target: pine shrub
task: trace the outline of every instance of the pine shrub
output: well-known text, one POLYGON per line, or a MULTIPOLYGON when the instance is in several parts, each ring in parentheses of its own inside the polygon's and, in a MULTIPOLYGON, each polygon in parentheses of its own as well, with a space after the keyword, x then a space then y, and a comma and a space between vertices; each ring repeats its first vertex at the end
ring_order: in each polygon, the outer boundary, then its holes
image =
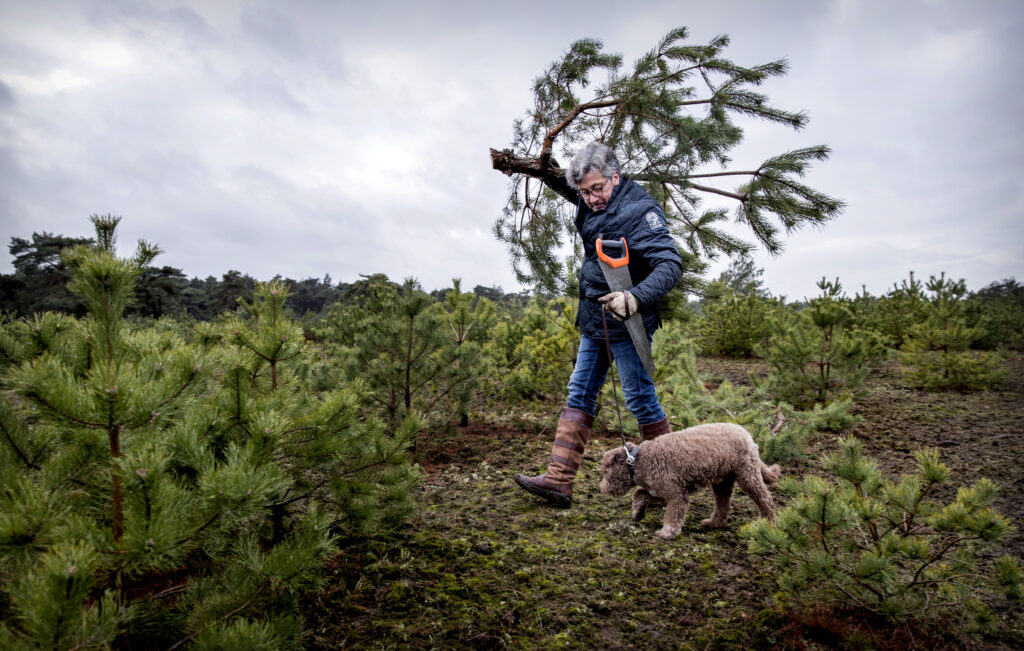
POLYGON ((450 336, 458 318, 459 305, 445 307, 435 302, 418 285, 414 279, 408 278, 400 287, 386 282, 375 282, 368 285, 366 297, 359 303, 351 305, 336 304, 329 309, 317 334, 324 344, 332 361, 332 376, 340 384, 359 383, 365 386, 377 413, 391 432, 401 430, 409 418, 421 420, 424 428, 434 430, 448 427, 461 417, 468 404, 480 369, 475 359, 478 350, 464 330, 462 341, 455 341, 450 336))
POLYGON ((707 355, 740 358, 753 356, 755 349, 770 333, 767 321, 772 303, 773 302, 756 293, 740 294, 730 290, 722 298, 704 304, 698 324, 697 342, 702 353, 707 355))
POLYGON ((1017 560, 1005 555, 991 564, 986 560, 993 546, 1012 529, 1008 520, 990 507, 997 490, 993 482, 982 478, 972 486, 959 488, 953 501, 943 504, 937 496, 951 475, 934 448, 916 452, 917 471, 892 482, 880 472, 875 462, 863 454, 861 443, 851 436, 841 441, 840 450, 823 458, 822 465, 829 477, 807 476, 801 481, 785 477, 778 486, 791 498, 773 524, 762 518, 744 526, 741 532, 748 539, 751 553, 769 555, 779 570, 779 598, 784 606, 800 609, 829 608, 837 610, 860 609, 898 620, 907 616, 950 624, 979 625, 990 617, 989 607, 1003 599, 1021 600, 1024 578, 1017 560))
POLYGON ((506 343, 496 339, 495 343, 498 347, 514 343, 511 371, 505 379, 509 398, 543 403, 547 409, 561 407, 566 399, 568 381, 574 367, 580 334, 575 327, 576 303, 565 298, 549 299, 537 296, 530 303, 518 323, 506 330, 513 341, 506 343))
POLYGON ((842 296, 842 289, 839 281, 829 282, 823 278, 818 284, 823 294, 811 300, 805 309, 798 311, 779 306, 769 320, 770 338, 766 346, 758 348, 758 354, 767 360, 771 368, 765 381, 756 383, 761 391, 780 401, 788 402, 801 409, 811 409, 815 404, 827 405, 844 395, 848 396, 859 387, 867 373, 868 347, 864 339, 855 335, 849 327, 853 315, 847 301, 842 296))
POLYGON ((458 385, 458 395, 455 401, 457 406, 460 426, 466 427, 469 423, 469 408, 482 404, 486 391, 482 389, 480 380, 487 372, 487 361, 483 351, 489 330, 496 320, 494 304, 488 298, 461 291, 461 279, 455 278, 453 282, 453 287, 445 293, 442 316, 449 326, 446 330, 450 344, 456 351, 453 362, 459 366, 459 376, 468 379, 458 385))
POLYGON ((968 310, 976 315, 976 320, 982 325, 982 335, 974 343, 975 347, 985 350, 994 350, 1004 348, 1017 351, 1024 350, 1024 286, 1011 277, 998 282, 993 282, 977 292, 973 292, 968 298, 968 310))
POLYGON ((914 273, 910 272, 909 277, 898 285, 894 284, 892 289, 879 299, 877 307, 869 323, 859 322, 865 328, 877 331, 887 338, 895 349, 902 348, 909 336, 912 327, 924 319, 927 308, 927 300, 922 283, 914 277, 914 273))
POLYGON ((966 289, 964 280, 954 281, 946 279, 944 272, 937 278, 932 276, 926 286, 932 295, 927 304, 924 319, 912 326, 900 354, 900 360, 904 367, 904 378, 910 386, 933 390, 953 389, 974 390, 991 388, 1001 383, 1005 378, 1006 372, 1000 356, 994 353, 970 350, 970 345, 984 335, 982 328, 971 324, 967 318, 966 289))
POLYGON ((420 476, 405 454, 409 433, 386 437, 383 427, 359 413, 362 397, 354 387, 320 395, 305 391, 294 369, 307 352, 297 327, 281 310, 289 289, 280 283, 261 284, 240 314, 185 335, 167 321, 146 328, 123 320, 137 274, 159 250, 143 242, 132 260, 114 257, 114 234, 119 218, 94 217, 98 246, 74 248, 64 253, 74 278, 71 287, 89 309, 82 321, 49 315, 0 325, 5 355, 0 410, 0 534, 0 648, 107 648, 114 644, 143 648, 175 648, 186 645, 299 648, 304 628, 297 597, 322 582, 321 567, 339 534, 396 524, 412 509, 408 493, 420 476))
POLYGON ((706 383, 697 371, 695 346, 692 340, 686 336, 685 327, 677 322, 669 322, 656 334, 653 347, 656 363, 659 398, 674 427, 679 429, 709 422, 730 422, 740 424, 750 431, 766 463, 784 462, 802 458, 806 455, 807 442, 814 432, 824 427, 829 421, 821 412, 800 412, 788 404, 772 401, 756 394, 751 387, 735 385, 726 380, 715 386, 706 383))

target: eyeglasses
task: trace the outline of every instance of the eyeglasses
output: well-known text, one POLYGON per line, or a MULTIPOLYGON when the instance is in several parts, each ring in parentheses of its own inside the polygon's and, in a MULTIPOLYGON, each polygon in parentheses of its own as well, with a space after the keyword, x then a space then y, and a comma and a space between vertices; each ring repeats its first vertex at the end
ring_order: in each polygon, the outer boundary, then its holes
POLYGON ((607 177, 603 183, 598 186, 595 186, 589 189, 579 189, 579 192, 585 200, 589 198, 603 193, 609 181, 612 181, 611 177, 607 177))

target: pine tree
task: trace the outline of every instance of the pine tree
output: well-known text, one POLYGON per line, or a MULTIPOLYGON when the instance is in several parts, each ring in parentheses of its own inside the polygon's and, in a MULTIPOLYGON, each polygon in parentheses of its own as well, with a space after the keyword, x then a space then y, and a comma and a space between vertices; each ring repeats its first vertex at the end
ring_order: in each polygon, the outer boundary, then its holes
POLYGON ((849 305, 852 315, 850 326, 851 333, 862 339, 867 347, 869 360, 874 361, 882 361, 894 344, 894 338, 884 333, 882 323, 883 323, 884 299, 872 296, 863 285, 861 291, 855 295, 849 305))
POLYGON ((873 314, 858 319, 858 325, 867 330, 876 331, 886 338, 890 347, 898 349, 902 347, 912 326, 923 319, 927 301, 922 284, 911 271, 907 280, 903 280, 899 285, 894 284, 892 289, 879 299, 877 307, 873 314))
POLYGON ((198 327, 187 335, 170 322, 132 328, 122 317, 140 270, 158 249, 142 241, 133 260, 113 256, 117 218, 95 218, 98 247, 79 247, 64 254, 74 278, 70 287, 85 300, 90 316, 81 322, 45 315, 37 320, 3 324, 0 346, 8 355, 2 386, 11 388, 0 403, 0 598, 5 623, 0 629, 0 648, 108 647, 118 634, 137 647, 176 648, 188 644, 299 647, 303 626, 296 599, 319 583, 321 566, 340 533, 360 534, 379 524, 398 522, 412 507, 407 494, 420 476, 404 452, 406 437, 391 437, 358 409, 363 397, 353 387, 318 396, 305 391, 292 364, 305 354, 296 325, 281 312, 288 288, 276 283, 260 286, 246 318, 198 327))
POLYGON ((44 232, 32 234, 31 240, 12 237, 9 251, 13 257, 12 264, 15 273, 10 278, 9 292, 0 308, 20 316, 43 313, 49 311, 80 315, 84 312, 67 286, 72 275, 61 254, 64 250, 93 243, 93 239, 69 237, 44 232))
POLYGON ((482 346, 486 339, 489 328, 493 325, 496 317, 493 303, 488 299, 461 291, 461 279, 455 278, 453 282, 453 288, 445 293, 443 308, 447 316, 450 342, 456 351, 455 363, 464 368, 468 377, 467 381, 460 383, 457 402, 463 405, 459 418, 461 427, 468 427, 469 421, 465 408, 470 402, 474 387, 478 386, 480 377, 484 371, 484 363, 482 346))
MULTIPOLYGON (((7 394, 0 417, 6 437, 0 511, 10 515, 0 522, 2 565, 13 580, 5 587, 13 609, 26 625, 0 630, 3 646, 42 644, 55 647, 108 644, 130 614, 121 598, 107 587, 98 602, 88 597, 103 585, 104 576, 118 583, 160 557, 167 558, 154 544, 155 531, 135 526, 137 513, 133 479, 142 479, 138 457, 154 454, 149 433, 160 427, 202 389, 204 374, 201 354, 169 336, 127 329, 122 318, 140 269, 156 256, 159 250, 141 240, 134 259, 124 261, 114 256, 115 230, 120 218, 92 216, 98 240, 96 249, 83 245, 62 252, 73 279, 68 288, 83 299, 90 316, 80 327, 69 328, 58 337, 63 321, 44 315, 31 330, 35 336, 23 340, 21 364, 9 369, 7 380, 26 402, 15 401, 7 394)), ((142 520, 148 520, 167 504, 147 500, 142 520)))
POLYGON ((826 406, 843 393, 852 391, 860 385, 868 370, 866 365, 867 347, 863 339, 853 335, 849 330, 852 314, 844 298, 839 281, 830 282, 823 278, 817 285, 823 294, 811 300, 805 309, 798 311, 783 307, 776 310, 769 322, 770 337, 767 345, 757 348, 758 353, 768 361, 770 368, 768 378, 763 382, 757 383, 760 389, 799 408, 811 408, 815 403, 826 406))
POLYGON ((384 282, 372 282, 362 304, 329 309, 319 332, 338 357, 342 375, 348 381, 359 382, 366 386, 378 412, 393 432, 408 429, 406 419, 425 419, 425 426, 432 431, 448 426, 463 410, 473 378, 471 365, 463 362, 473 347, 456 346, 447 334, 452 331, 448 321, 450 314, 437 304, 410 277, 400 287, 384 282))
POLYGON ((516 329, 520 337, 514 351, 514 356, 517 362, 512 373, 506 379, 507 388, 518 397, 548 405, 563 403, 566 397, 566 383, 575 363, 579 339, 575 326, 576 310, 575 302, 564 298, 551 299, 535 296, 528 307, 516 329))
POLYGON ((702 313, 697 325, 698 331, 697 340, 703 353, 714 356, 737 357, 752 357, 755 349, 769 335, 768 318, 772 304, 770 300, 753 291, 741 294, 729 288, 723 296, 716 300, 706 302, 702 307, 702 313))
POLYGON ((122 317, 141 269, 159 254, 159 249, 141 240, 134 260, 124 261, 114 257, 115 229, 121 218, 93 216, 99 247, 94 250, 84 245, 67 250, 63 256, 75 274, 69 289, 82 298, 90 314, 88 325, 88 357, 80 375, 72 373, 78 364, 52 356, 42 356, 31 367, 23 367, 15 380, 22 393, 48 416, 70 427, 102 432, 106 436, 110 461, 111 534, 116 544, 124 533, 124 502, 122 469, 120 465, 122 437, 149 425, 168 410, 180 405, 199 376, 201 364, 197 354, 166 338, 126 332, 122 317))
POLYGON ((762 277, 764 270, 756 266, 751 256, 741 256, 732 259, 727 269, 721 273, 716 282, 724 286, 725 290, 730 290, 739 295, 757 294, 763 297, 769 297, 769 292, 764 289, 762 277))
MULTIPOLYGON (((806 186, 802 180, 812 162, 828 159, 828 146, 811 146, 782 153, 749 168, 726 169, 731 151, 743 140, 743 129, 734 122, 736 116, 752 117, 798 129, 807 123, 807 115, 775 108, 756 87, 787 72, 785 59, 745 68, 722 57, 730 38, 719 35, 706 45, 686 44, 687 30, 683 27, 671 30, 656 47, 639 58, 631 71, 623 72, 621 55, 604 53, 600 40, 579 39, 533 83, 534 104, 525 118, 515 121, 512 148, 491 151, 492 167, 513 177, 507 206, 495 226, 495 234, 508 248, 519 281, 561 293, 572 279, 567 264, 558 259, 558 248, 573 236, 571 208, 550 187, 565 188, 564 173, 554 155, 570 158, 581 144, 598 139, 615 150, 627 174, 644 186, 664 208, 670 229, 682 245, 687 270, 696 270, 704 258, 748 253, 754 247, 719 227, 728 217, 726 208, 702 208, 702 196, 725 197, 737 203, 736 219, 748 226, 756 241, 773 254, 781 250, 780 229, 788 233, 808 225, 819 225, 839 215, 844 203, 806 186), (732 178, 744 179, 734 191, 719 188, 714 181, 732 178)), ((687 274, 680 291, 687 292, 699 283, 695 274, 687 274)))
POLYGON ((900 358, 905 367, 904 376, 911 385, 931 389, 983 389, 997 385, 1004 379, 1006 371, 999 356, 991 353, 969 351, 971 344, 982 336, 981 328, 968 324, 965 299, 966 290, 965 281, 947 280, 944 273, 937 278, 932 276, 927 284, 927 289, 932 295, 927 304, 924 319, 910 327, 900 358))
POLYGON ((978 321, 983 324, 983 336, 974 343, 982 349, 990 350, 1002 348, 1013 350, 1024 350, 1024 286, 1012 277, 1000 281, 993 282, 980 290, 970 293, 968 309, 977 314, 978 321))
POLYGON ((997 487, 985 478, 958 490, 954 500, 944 505, 937 499, 951 475, 935 450, 916 451, 917 471, 894 482, 883 476, 875 462, 864 455, 861 443, 851 436, 841 442, 840 450, 821 459, 829 477, 807 476, 801 481, 784 478, 779 485, 791 498, 773 524, 761 519, 742 527, 753 553, 769 555, 779 568, 779 583, 784 603, 794 608, 861 609, 887 616, 897 621, 909 616, 936 622, 977 621, 987 617, 986 606, 1004 597, 1019 601, 1024 595, 1024 576, 1017 560, 1006 555, 989 565, 986 552, 1012 529, 1008 520, 991 508, 997 487))

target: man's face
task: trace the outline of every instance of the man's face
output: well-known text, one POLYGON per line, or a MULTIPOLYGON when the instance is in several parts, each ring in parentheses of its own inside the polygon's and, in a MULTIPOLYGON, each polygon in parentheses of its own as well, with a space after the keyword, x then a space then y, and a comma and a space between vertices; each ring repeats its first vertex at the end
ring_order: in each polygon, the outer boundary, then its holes
POLYGON ((614 188, 619 184, 620 178, 619 173, 615 172, 610 178, 603 177, 598 170, 591 170, 586 174, 578 185, 579 191, 587 205, 593 210, 602 210, 606 208, 614 188))

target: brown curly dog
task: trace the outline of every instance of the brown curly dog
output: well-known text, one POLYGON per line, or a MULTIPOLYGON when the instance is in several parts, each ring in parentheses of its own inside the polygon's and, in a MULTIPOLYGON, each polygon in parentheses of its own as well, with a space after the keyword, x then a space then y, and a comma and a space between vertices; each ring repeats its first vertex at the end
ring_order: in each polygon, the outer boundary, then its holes
POLYGON ((713 514, 701 523, 704 528, 719 528, 724 526, 729 510, 734 483, 754 500, 763 517, 774 521, 775 509, 773 500, 767 487, 780 479, 779 465, 767 466, 761 461, 756 443, 744 427, 729 423, 710 423, 663 435, 639 445, 628 444, 630 451, 637 456, 631 469, 627 462, 626 450, 621 447, 603 453, 600 492, 618 497, 625 495, 634 486, 638 487, 632 498, 632 518, 637 521, 643 517, 647 506, 663 498, 666 504, 663 526, 655 535, 670 540, 679 535, 687 513, 690 493, 704 486, 712 487, 715 503, 713 514))

